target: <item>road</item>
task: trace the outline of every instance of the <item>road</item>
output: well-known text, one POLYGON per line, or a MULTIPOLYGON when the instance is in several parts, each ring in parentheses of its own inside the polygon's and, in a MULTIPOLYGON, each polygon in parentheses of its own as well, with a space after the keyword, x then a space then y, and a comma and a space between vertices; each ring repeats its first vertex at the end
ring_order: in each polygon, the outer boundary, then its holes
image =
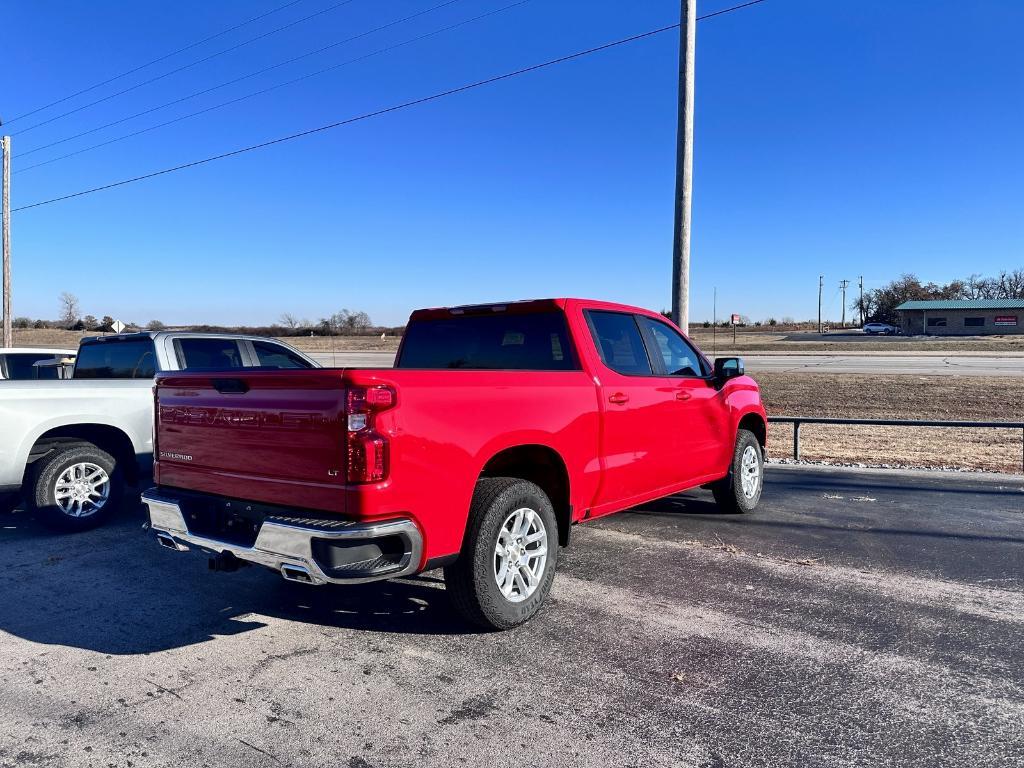
POLYGON ((108 528, 73 537, 50 536, 19 512, 0 517, 0 545, 8 560, 0 581, 0 766, 347 766, 353 768, 396 766, 909 766, 974 765, 998 768, 1024 765, 1024 535, 1024 479, 843 472, 772 467, 762 506, 754 516, 720 516, 702 490, 580 526, 561 558, 551 602, 534 621, 510 633, 477 634, 454 617, 435 574, 390 584, 336 590, 289 584, 267 570, 209 574, 201 557, 162 550, 141 529, 141 513, 127 514, 108 528))
MULTIPOLYGON (((803 354, 743 354, 746 367, 752 372, 803 372, 826 373, 990 376, 1005 376, 1024 377, 1024 356, 968 356, 910 355, 904 356, 872 354, 859 355, 803 354)), ((392 367, 395 354, 387 352, 350 352, 324 353, 311 353, 317 361, 326 366, 371 367, 392 367)))

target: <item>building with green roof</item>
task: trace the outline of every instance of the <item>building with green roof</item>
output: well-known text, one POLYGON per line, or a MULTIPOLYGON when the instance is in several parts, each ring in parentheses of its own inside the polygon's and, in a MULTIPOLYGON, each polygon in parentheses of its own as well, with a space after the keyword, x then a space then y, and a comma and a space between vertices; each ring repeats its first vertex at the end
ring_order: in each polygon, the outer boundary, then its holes
POLYGON ((908 301, 899 305, 896 310, 899 314, 902 331, 905 335, 992 335, 1024 333, 1024 299, 973 299, 969 300, 930 300, 908 301))

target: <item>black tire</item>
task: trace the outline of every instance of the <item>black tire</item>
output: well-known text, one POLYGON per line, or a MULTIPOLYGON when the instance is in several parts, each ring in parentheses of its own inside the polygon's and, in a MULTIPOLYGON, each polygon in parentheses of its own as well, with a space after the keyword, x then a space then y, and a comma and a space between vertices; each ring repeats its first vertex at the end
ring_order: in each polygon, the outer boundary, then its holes
POLYGON ((99 526, 109 519, 121 504, 124 493, 123 476, 114 457, 93 444, 84 442, 67 445, 55 450, 35 463, 26 495, 30 509, 45 526, 64 532, 79 532, 99 526), (108 479, 105 500, 100 504, 88 503, 81 505, 87 508, 78 517, 64 511, 56 496, 57 479, 69 469, 81 464, 87 464, 102 469, 108 479))
POLYGON ((712 492, 720 511, 727 513, 752 513, 759 502, 763 488, 764 468, 764 459, 763 450, 755 435, 748 430, 740 429, 738 431, 729 473, 726 477, 712 484, 712 492), (750 495, 744 492, 742 482, 737 482, 743 471, 743 459, 749 448, 753 448, 753 454, 756 458, 756 490, 750 495))
POLYGON ((551 502, 545 493, 534 483, 515 478, 482 478, 477 483, 471 506, 463 548, 458 560, 444 570, 447 589, 458 612, 472 624, 489 630, 505 630, 524 623, 537 613, 551 589, 557 561, 559 540, 557 522, 551 502), (519 509, 532 510, 543 525, 545 535, 546 557, 540 576, 532 592, 518 603, 504 595, 497 581, 498 563, 495 552, 501 530, 511 515, 519 509))

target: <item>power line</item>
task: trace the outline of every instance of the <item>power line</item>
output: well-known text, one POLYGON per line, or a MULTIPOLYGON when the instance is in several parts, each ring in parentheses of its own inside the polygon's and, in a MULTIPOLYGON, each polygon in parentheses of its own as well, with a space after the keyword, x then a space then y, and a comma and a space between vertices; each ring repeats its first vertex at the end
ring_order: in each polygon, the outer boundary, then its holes
POLYGON ((442 3, 344 39, 292 58, 249 73, 219 84, 187 95, 128 116, 20 153, 19 158, 99 131, 198 97, 257 76, 367 36, 454 4, 463 0, 446 0, 442 3))
POLYGON ((82 154, 198 116, 292 85, 322 74, 342 68, 455 29, 528 3, 533 0, 520 0, 516 2, 474 17, 415 37, 339 63, 282 83, 277 84, 212 106, 87 147, 15 170, 15 174, 27 171, 82 154))
POLYGON ((199 46, 295 5, 304 0, 291 0, 291 1, 255 17, 169 53, 78 91, 10 119, 6 123, 11 123, 52 107, 111 83, 199 46))
POLYGON ((135 90, 238 49, 351 3, 356 0, 343 0, 338 3, 277 28, 261 34, 230 47, 216 52, 192 62, 119 91, 70 110, 10 134, 18 135, 53 122, 91 107, 135 90))
POLYGON ((750 0, 750 1, 696 17, 697 21, 703 20, 711 18, 738 10, 764 2, 766 0, 750 0))
MULTIPOLYGON (((381 109, 321 126, 227 152, 84 190, 22 206, 12 211, 22 211, 126 185, 243 154, 388 114, 403 110, 516 77, 658 35, 679 28, 680 24, 677 23, 648 31, 481 80, 381 109)), ((765 0, 754 1, 722 10, 697 19, 709 18, 753 5, 765 0)))

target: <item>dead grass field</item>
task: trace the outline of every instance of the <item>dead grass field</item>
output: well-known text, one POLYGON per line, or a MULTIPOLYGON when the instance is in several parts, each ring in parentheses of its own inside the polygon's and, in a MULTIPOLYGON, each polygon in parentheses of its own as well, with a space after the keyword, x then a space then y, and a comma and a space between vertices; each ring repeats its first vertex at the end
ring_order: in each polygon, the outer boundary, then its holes
POLYGON ((13 342, 15 347, 48 347, 74 349, 78 347, 80 339, 84 336, 95 335, 94 333, 52 329, 13 329, 13 342))
MULTIPOLYGON (((847 374, 757 373, 768 415, 813 416, 845 418, 929 419, 944 420, 1024 421, 1024 380, 1009 377, 977 378, 946 376, 870 376, 847 374)), ((854 463, 978 469, 1022 473, 1022 430, 879 427, 804 424, 801 429, 801 453, 803 459, 854 463)), ((772 426, 768 454, 775 459, 792 457, 792 427, 788 425, 772 426)))

